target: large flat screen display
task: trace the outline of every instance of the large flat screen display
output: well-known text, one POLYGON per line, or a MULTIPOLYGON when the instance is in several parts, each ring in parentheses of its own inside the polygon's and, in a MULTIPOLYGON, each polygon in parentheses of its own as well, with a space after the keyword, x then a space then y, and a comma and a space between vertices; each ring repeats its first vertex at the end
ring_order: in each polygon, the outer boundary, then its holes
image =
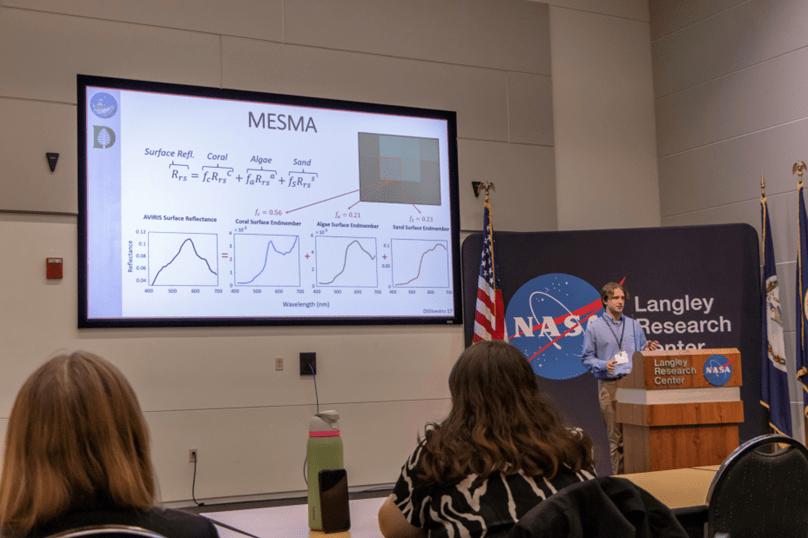
POLYGON ((453 324, 461 323, 456 118, 454 112, 96 77, 78 76, 79 234, 79 327, 430 323, 453 324))

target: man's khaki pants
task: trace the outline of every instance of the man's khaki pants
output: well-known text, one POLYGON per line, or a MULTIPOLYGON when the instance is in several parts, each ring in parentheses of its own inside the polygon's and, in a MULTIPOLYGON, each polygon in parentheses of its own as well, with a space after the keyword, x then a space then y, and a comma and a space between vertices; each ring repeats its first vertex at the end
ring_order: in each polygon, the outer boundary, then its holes
POLYGON ((622 474, 624 471, 623 454, 623 446, 622 425, 616 421, 616 380, 602 380, 598 379, 598 390, 600 407, 605 424, 610 448, 610 457, 613 474, 622 474))

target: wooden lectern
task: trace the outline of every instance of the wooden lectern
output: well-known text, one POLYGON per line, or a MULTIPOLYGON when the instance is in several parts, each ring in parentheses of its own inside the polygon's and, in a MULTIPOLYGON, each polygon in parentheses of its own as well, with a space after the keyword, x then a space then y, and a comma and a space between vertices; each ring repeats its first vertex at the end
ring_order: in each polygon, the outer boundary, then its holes
POLYGON ((632 473, 721 464, 732 451, 739 446, 738 424, 744 422, 743 405, 739 392, 742 382, 740 352, 736 348, 719 349, 639 351, 634 353, 632 373, 618 381, 616 415, 623 428, 625 473, 632 473))

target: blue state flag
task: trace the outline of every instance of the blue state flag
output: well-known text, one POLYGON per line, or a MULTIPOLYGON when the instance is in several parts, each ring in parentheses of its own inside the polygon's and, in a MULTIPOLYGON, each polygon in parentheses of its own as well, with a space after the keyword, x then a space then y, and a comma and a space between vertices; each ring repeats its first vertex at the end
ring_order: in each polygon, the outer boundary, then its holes
POLYGON ((798 187, 799 209, 799 234, 797 264, 797 285, 796 308, 797 318, 796 322, 797 338, 797 377, 803 390, 804 413, 808 416, 808 365, 808 323, 806 303, 806 286, 808 286, 808 223, 803 193, 803 186, 801 180, 798 187))
POLYGON ((762 332, 761 402, 769 411, 769 424, 777 432, 791 437, 792 429, 783 330, 778 280, 767 206, 765 197, 761 197, 761 210, 764 266, 763 271, 763 298, 764 302, 762 332))

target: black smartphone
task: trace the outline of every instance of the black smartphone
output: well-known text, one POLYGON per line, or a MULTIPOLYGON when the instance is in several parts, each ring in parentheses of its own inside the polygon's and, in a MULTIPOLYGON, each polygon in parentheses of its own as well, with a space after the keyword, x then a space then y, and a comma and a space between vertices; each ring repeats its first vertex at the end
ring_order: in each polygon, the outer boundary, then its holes
POLYGON ((350 530, 350 520, 347 475, 345 469, 328 469, 319 471, 319 485, 322 529, 324 533, 330 533, 346 531, 350 530))

